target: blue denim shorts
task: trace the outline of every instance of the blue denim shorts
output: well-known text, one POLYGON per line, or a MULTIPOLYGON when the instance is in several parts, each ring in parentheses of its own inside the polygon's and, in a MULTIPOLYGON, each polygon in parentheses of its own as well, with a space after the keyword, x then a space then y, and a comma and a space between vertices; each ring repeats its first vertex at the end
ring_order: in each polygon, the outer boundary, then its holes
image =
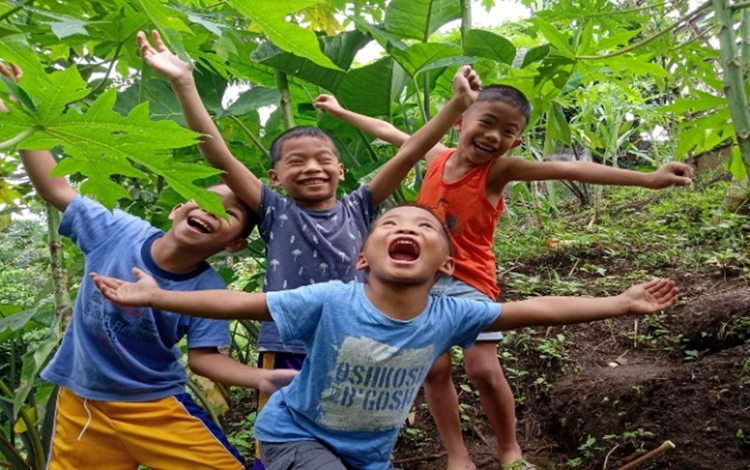
MULTIPOLYGON (((489 302, 495 302, 490 297, 468 284, 452 276, 441 276, 432 288, 430 292, 431 295, 441 295, 450 296, 473 300, 489 302)), ((497 331, 480 333, 477 338, 477 341, 498 341, 502 340, 503 336, 502 332, 497 331)))

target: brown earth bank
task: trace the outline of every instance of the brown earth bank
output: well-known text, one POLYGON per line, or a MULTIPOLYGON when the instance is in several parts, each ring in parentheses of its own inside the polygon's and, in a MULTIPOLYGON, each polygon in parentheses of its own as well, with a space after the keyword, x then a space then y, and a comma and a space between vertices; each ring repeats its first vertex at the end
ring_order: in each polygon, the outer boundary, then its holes
MULTIPOLYGON (((683 300, 669 312, 654 319, 621 318, 615 321, 532 331, 536 335, 552 339, 561 335, 573 339, 566 360, 555 368, 531 355, 519 358, 509 366, 524 369, 530 377, 546 377, 546 385, 541 388, 523 381, 511 383, 517 399, 523 396, 523 403, 519 405, 519 439, 528 459, 544 469, 617 469, 668 440, 674 444, 675 448, 636 468, 643 469, 750 469, 750 288, 739 280, 693 279, 675 274, 682 284, 683 300)), ((396 464, 405 470, 445 469, 446 461, 423 399, 419 396, 413 423, 402 432, 395 454, 396 464)), ((475 394, 458 366, 453 377, 460 386, 465 439, 478 468, 495 469, 502 468, 494 457, 494 438, 475 394)), ((499 346, 500 353, 519 344, 507 341, 499 346)))

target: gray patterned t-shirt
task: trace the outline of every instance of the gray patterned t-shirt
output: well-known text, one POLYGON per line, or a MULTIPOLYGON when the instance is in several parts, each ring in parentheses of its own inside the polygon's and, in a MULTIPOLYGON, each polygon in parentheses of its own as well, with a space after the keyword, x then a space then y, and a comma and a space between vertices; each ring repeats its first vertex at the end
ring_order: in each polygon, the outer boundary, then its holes
MULTIPOLYGON (((287 197, 280 195, 264 184, 262 195, 259 231, 265 243, 267 264, 264 291, 268 292, 292 289, 302 286, 333 280, 348 281, 364 279, 364 273, 356 270, 355 266, 362 242, 378 212, 373 206, 372 196, 368 185, 364 185, 355 191, 339 200, 335 206, 326 210, 304 210, 287 197)), ((259 350, 294 353, 305 353, 303 344, 297 341, 284 343, 280 338, 275 323, 263 321, 258 343, 259 350)))

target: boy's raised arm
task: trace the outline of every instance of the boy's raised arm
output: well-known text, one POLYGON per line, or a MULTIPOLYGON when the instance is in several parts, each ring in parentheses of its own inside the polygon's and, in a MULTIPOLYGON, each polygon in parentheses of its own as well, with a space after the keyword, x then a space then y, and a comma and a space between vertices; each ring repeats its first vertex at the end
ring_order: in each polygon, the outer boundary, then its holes
POLYGON ((655 313, 674 305, 678 292, 672 280, 661 279, 633 286, 618 296, 594 298, 564 297, 540 297, 522 301, 505 303, 502 307, 502 312, 488 330, 508 330, 531 326, 543 326, 581 323, 599 320, 628 314, 643 315, 655 313))
MULTIPOLYGON (((386 121, 357 113, 346 109, 339 104, 336 98, 330 95, 322 94, 314 100, 313 105, 317 108, 356 127, 366 133, 391 144, 399 149, 410 136, 408 133, 404 132, 386 121)), ((435 158, 447 150, 447 148, 439 142, 424 154, 423 158, 429 163, 435 158)))
POLYGON ((181 109, 190 129, 204 135, 203 141, 197 145, 203 157, 211 165, 226 172, 222 176, 223 180, 241 200, 257 213, 260 207, 262 183, 252 172, 233 156, 210 115, 203 104, 194 81, 192 66, 178 58, 164 44, 157 31, 153 31, 154 46, 151 45, 143 32, 139 32, 137 38, 141 55, 146 63, 169 81, 180 103, 181 109))
MULTIPOLYGON (((20 154, 22 163, 33 185, 40 197, 61 211, 64 211, 77 194, 64 177, 52 177, 51 172, 57 164, 52 154, 48 151, 32 151, 20 150, 20 154)), ((8 68, 4 64, 0 64, 0 73, 16 83, 24 73, 16 64, 10 63, 8 68)), ((8 112, 4 104, 0 99, 0 112, 8 112)))
POLYGON ((501 186, 513 181, 571 180, 594 184, 628 186, 639 186, 652 189, 659 189, 671 186, 686 186, 691 184, 694 173, 692 167, 686 164, 678 162, 670 162, 653 172, 647 173, 631 170, 616 168, 591 162, 579 161, 569 162, 531 161, 520 158, 504 158, 499 160, 493 171, 491 177, 502 180, 493 182, 501 186))
POLYGON ((125 306, 150 307, 198 317, 222 319, 248 319, 264 321, 273 321, 267 306, 265 294, 240 292, 222 289, 193 291, 172 291, 161 289, 152 277, 135 267, 132 272, 139 280, 135 283, 91 273, 93 280, 104 296, 112 302, 125 306))
POLYGON ((454 95, 450 101, 443 107, 437 115, 413 135, 407 139, 393 158, 384 165, 370 183, 370 187, 375 205, 379 205, 396 190, 415 163, 425 156, 440 140, 450 129, 460 116, 475 100, 481 84, 478 76, 468 65, 459 69, 453 79, 454 95))

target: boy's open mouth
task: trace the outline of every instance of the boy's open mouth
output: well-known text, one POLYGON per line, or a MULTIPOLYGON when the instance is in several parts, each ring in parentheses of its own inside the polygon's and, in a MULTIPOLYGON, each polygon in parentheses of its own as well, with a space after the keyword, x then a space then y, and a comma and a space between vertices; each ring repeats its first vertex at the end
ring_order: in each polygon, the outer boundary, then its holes
POLYGON ((420 252, 419 245, 413 240, 409 238, 398 238, 391 243, 388 249, 389 257, 393 260, 402 263, 412 263, 418 259, 420 252))
POLYGON ((474 141, 474 145, 480 152, 489 154, 495 151, 495 149, 481 144, 476 141, 474 141))
POLYGON ((208 224, 201 220, 195 217, 189 217, 187 221, 188 225, 198 231, 207 234, 212 233, 212 228, 208 224))

